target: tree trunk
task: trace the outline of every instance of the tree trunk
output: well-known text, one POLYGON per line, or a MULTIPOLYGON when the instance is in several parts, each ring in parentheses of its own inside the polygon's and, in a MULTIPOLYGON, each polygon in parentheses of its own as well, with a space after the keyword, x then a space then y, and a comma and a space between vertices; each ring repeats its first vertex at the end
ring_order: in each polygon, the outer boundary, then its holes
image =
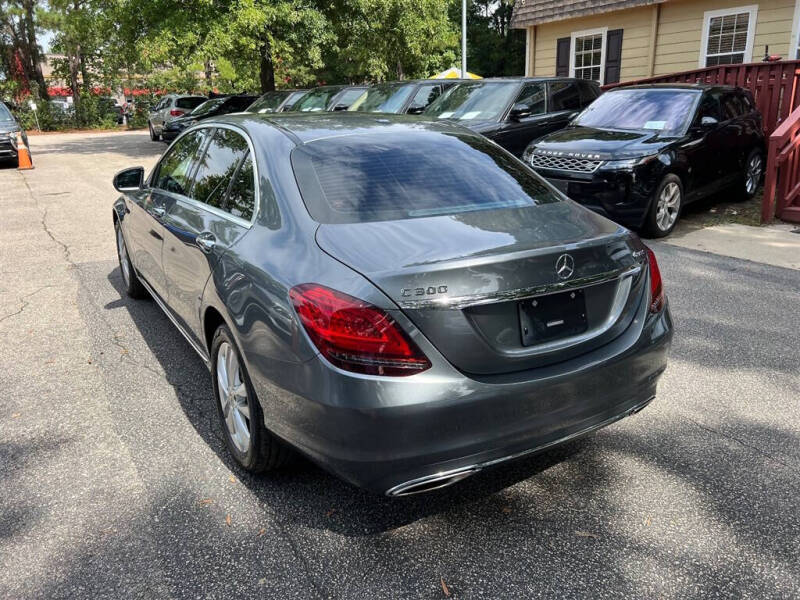
POLYGON ((402 64, 400 60, 398 60, 397 63, 397 70, 398 80, 403 80, 404 78, 404 74, 402 64))
POLYGON ((29 79, 34 80, 39 89, 39 97, 45 100, 49 99, 47 85, 44 79, 41 64, 41 57, 39 53, 35 33, 35 29, 33 16, 34 10, 34 0, 23 0, 26 41, 30 63, 29 79))
POLYGON ((78 58, 80 74, 81 74, 82 86, 83 89, 88 92, 90 88, 90 80, 86 66, 85 61, 85 57, 81 51, 80 53, 80 46, 78 46, 78 58))
POLYGON ((261 49, 260 66, 260 76, 261 92, 263 93, 275 90, 275 79, 274 66, 268 41, 264 41, 261 49))

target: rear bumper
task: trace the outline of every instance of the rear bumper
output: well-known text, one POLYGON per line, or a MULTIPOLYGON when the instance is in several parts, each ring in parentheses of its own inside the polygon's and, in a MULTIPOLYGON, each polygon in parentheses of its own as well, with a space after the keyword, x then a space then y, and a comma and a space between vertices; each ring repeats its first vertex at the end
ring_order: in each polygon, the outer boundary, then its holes
POLYGON ((171 141, 175 139, 182 131, 172 130, 165 128, 162 131, 162 139, 165 141, 171 141))
POLYGON ((658 315, 646 315, 646 307, 626 331, 607 345, 562 363, 510 374, 477 378, 465 376, 437 358, 431 371, 407 378, 382 378, 353 375, 336 369, 318 356, 301 366, 299 372, 284 375, 293 392, 283 391, 259 376, 253 377, 269 429, 324 467, 356 485, 378 492, 396 494, 407 483, 450 472, 469 472, 552 446, 611 423, 643 407, 655 396, 657 380, 666 367, 666 356, 672 335, 672 322, 667 308, 658 315))

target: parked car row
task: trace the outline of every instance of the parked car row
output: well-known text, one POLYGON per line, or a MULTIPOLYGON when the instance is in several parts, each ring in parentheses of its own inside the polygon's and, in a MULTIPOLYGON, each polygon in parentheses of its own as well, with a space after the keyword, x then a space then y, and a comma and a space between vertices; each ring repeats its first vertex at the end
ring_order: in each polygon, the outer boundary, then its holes
POLYGON ((193 96, 166 96, 151 115, 151 137, 172 140, 189 125, 213 116, 242 111, 258 113, 299 112, 346 112, 419 115, 423 119, 455 123, 481 134, 522 160, 566 196, 622 224, 655 238, 667 235, 674 229, 684 205, 735 185, 745 199, 755 195, 763 172, 765 148, 760 117, 750 92, 733 88, 690 85, 629 86, 603 94, 596 83, 579 79, 556 77, 552 78, 498 78, 478 80, 416 80, 384 83, 371 86, 323 86, 308 90, 285 90, 270 92, 257 99, 243 95, 207 100, 185 115, 187 106, 203 100, 193 96))

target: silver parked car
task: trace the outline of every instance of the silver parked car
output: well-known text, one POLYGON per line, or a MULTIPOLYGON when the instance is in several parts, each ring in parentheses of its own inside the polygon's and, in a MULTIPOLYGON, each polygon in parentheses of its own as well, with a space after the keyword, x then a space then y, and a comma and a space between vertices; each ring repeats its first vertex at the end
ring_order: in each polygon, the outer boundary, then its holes
POLYGON ((247 113, 209 119, 182 132, 145 180, 141 166, 117 173, 113 184, 121 194, 112 207, 122 281, 131 297, 152 296, 210 368, 214 398, 229 450, 242 467, 254 473, 278 467, 292 447, 352 483, 394 497, 450 485, 485 468, 571 440, 640 410, 654 398, 672 335, 672 324, 655 256, 635 234, 567 199, 512 155, 480 135, 454 124, 418 121, 414 117, 357 113, 260 115, 247 113))
POLYGON ((152 108, 148 120, 149 131, 151 140, 156 141, 161 139, 162 132, 166 124, 189 113, 195 108, 207 100, 206 96, 190 95, 167 94, 152 108))

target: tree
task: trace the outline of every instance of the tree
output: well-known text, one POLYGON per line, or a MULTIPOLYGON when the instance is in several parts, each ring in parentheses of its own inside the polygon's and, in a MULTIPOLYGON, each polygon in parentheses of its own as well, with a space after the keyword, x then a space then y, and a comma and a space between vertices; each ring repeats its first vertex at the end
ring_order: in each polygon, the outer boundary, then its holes
POLYGON ((41 98, 48 99, 48 93, 41 67, 41 54, 37 41, 37 32, 41 11, 37 11, 34 0, 0 1, 0 44, 3 49, 3 70, 7 79, 14 78, 21 78, 22 89, 27 89, 32 81, 38 89, 38 93, 41 98))
MULTIPOLYGON (((471 0, 468 4, 467 24, 468 52, 468 70, 486 77, 520 75, 524 74, 525 33, 521 30, 515 30, 510 28, 514 0, 471 0)), ((461 14, 460 1, 451 12, 451 18, 460 22, 461 14)))

